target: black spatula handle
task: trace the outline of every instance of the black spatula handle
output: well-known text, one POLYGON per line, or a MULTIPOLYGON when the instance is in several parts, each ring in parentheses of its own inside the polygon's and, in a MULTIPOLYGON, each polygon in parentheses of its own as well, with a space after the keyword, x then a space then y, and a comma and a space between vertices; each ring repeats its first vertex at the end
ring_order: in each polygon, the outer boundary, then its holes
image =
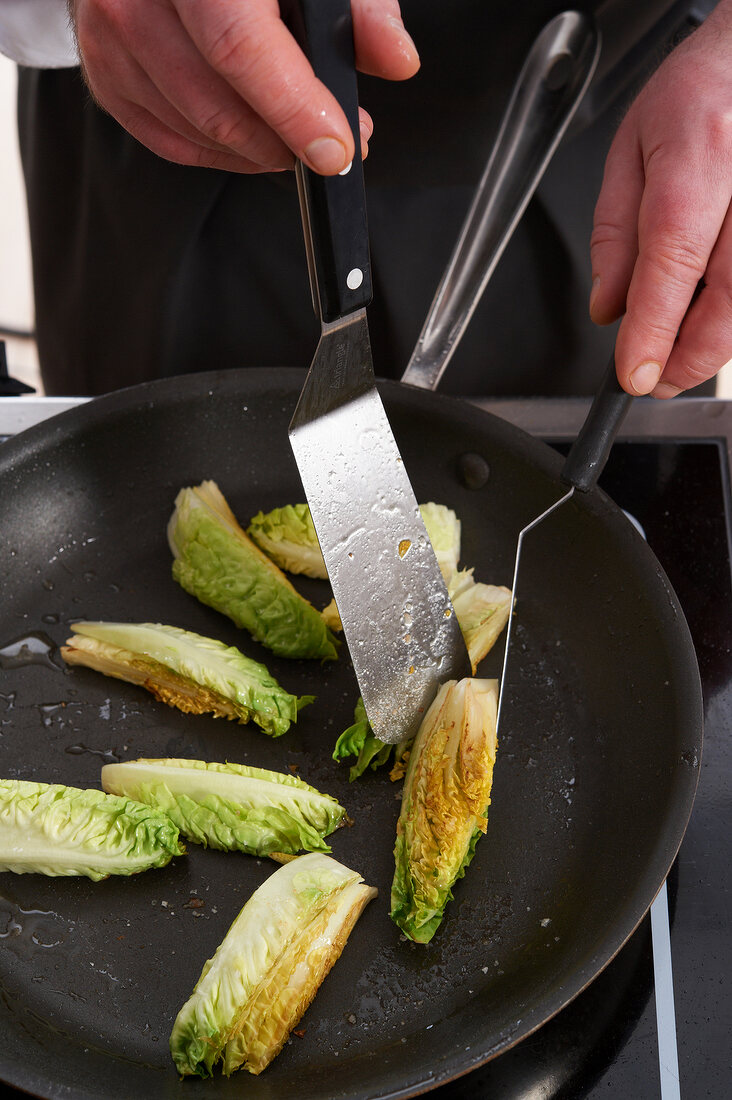
POLYGON ((596 394, 587 416, 567 457, 561 475, 561 480, 580 491, 585 492, 594 487, 606 463, 615 438, 633 400, 632 396, 624 391, 617 380, 614 356, 609 363, 599 389, 596 394))
POLYGON ((335 96, 345 113, 353 133, 356 152, 350 169, 343 175, 324 178, 298 163, 298 182, 315 312, 325 321, 333 321, 367 305, 372 295, 364 183, 360 151, 361 146, 350 0, 280 0, 282 17, 310 62, 316 75, 335 96))

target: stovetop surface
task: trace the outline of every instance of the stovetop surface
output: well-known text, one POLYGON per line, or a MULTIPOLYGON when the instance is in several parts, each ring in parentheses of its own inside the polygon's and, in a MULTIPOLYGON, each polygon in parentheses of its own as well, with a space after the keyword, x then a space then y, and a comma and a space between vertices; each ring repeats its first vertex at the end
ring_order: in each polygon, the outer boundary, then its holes
MULTIPOLYGON (((616 443, 600 485, 641 523, 683 606, 696 647, 705 698, 705 736, 699 788, 691 820, 668 885, 681 1095, 689 1100, 729 1095, 732 1066, 732 911, 730 889, 732 802, 732 594, 728 532, 728 487, 726 483, 726 449, 723 441, 616 443)), ((471 1100, 478 1097, 615 1098, 622 1100, 660 1095, 650 922, 649 917, 602 975, 564 1011, 517 1047, 467 1077, 433 1092, 435 1100, 471 1100)))
MULTIPOLYGON (((630 419, 629 440, 616 443, 600 484, 608 494, 638 520, 675 589, 687 618, 697 651, 705 701, 705 739, 698 792, 688 831, 668 880, 668 887, 681 1096, 689 1100, 729 1095, 732 1072, 732 908, 730 894, 732 843, 732 579, 730 571, 730 512, 729 457, 732 440, 732 404, 698 400, 685 416, 679 402, 670 413, 637 402, 630 419)), ((650 923, 647 916, 618 956, 577 999, 532 1036, 483 1067, 430 1093, 437 1100, 471 1100, 481 1098, 630 1099, 661 1096, 650 923)), ((586 402, 578 401, 481 403, 561 447, 583 418, 586 402)), ((24 403, 5 398, 0 404, 0 437, 41 418, 38 398, 24 403)), ((0 1085, 0 1096, 22 1095, 0 1085)))

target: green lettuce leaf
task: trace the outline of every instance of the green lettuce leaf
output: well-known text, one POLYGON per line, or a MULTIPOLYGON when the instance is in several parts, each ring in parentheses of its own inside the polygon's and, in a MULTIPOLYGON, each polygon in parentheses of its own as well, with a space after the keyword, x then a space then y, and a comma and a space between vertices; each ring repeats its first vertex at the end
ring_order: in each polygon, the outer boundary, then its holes
POLYGON ((266 667, 221 642, 169 625, 146 623, 77 622, 71 625, 75 633, 59 651, 68 664, 82 665, 144 687, 161 701, 189 713, 209 713, 242 723, 253 721, 272 737, 281 736, 297 718, 298 710, 314 700, 312 696, 297 697, 285 691, 270 674, 266 667))
POLYGON ((274 653, 282 657, 336 659, 339 643, 324 621, 319 611, 299 594, 281 571, 242 530, 214 481, 206 481, 195 488, 183 488, 177 496, 175 509, 168 526, 168 541, 174 557, 173 576, 182 587, 201 601, 226 615, 274 653))
POLYGON ((152 806, 165 813, 188 839, 217 849, 243 851, 262 857, 277 853, 296 853, 302 850, 330 852, 324 838, 345 821, 345 811, 333 797, 321 793, 296 776, 233 763, 219 763, 188 759, 162 759, 144 759, 105 765, 101 775, 103 790, 119 795, 125 795, 152 806))
POLYGON ((28 781, 0 779, 0 870, 21 873, 37 872, 50 876, 85 876, 97 882, 111 875, 131 875, 151 868, 164 866, 175 856, 184 854, 185 850, 178 842, 178 829, 165 814, 127 797, 117 797, 97 790, 28 781))
POLYGON ((191 996, 178 1013, 170 1038, 170 1052, 180 1074, 210 1076, 215 1063, 222 1060, 225 1075, 242 1066, 256 1075, 276 1056, 344 947, 348 935, 366 903, 377 893, 363 883, 360 876, 324 854, 312 853, 295 859, 276 870, 245 904, 213 957, 207 961, 191 996))
POLYGON ((497 680, 466 679, 444 683, 422 723, 413 744, 406 773, 395 846, 395 868, 391 896, 391 918, 411 940, 428 943, 441 922, 455 882, 462 877, 474 853, 476 841, 486 829, 496 751, 496 714, 498 691, 497 680))
POLYGON ((340 735, 336 743, 332 757, 336 761, 342 761, 351 756, 357 756, 356 763, 351 766, 349 773, 349 781, 354 781, 369 767, 374 770, 388 763, 394 754, 397 767, 412 743, 412 739, 394 745, 383 742, 373 734, 366 713, 362 698, 358 698, 354 712, 354 723, 340 735))
POLYGON ((251 519, 247 533, 265 554, 282 569, 294 574, 303 574, 314 578, 327 579, 327 572, 308 505, 303 503, 277 508, 265 514, 261 511, 251 519))

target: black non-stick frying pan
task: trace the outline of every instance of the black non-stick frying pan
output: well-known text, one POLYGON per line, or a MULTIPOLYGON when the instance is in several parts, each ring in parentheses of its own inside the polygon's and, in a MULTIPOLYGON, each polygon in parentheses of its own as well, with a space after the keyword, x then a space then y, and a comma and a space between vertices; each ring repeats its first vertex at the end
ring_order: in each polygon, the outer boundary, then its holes
MULTIPOLYGON (((245 370, 174 378, 111 394, 33 428, 0 449, 0 775, 97 787, 103 760, 166 755, 245 762, 297 773, 340 799, 355 823, 333 837, 333 853, 380 889, 289 1044, 261 1077, 179 1082, 166 1048, 173 1018, 246 898, 275 868, 266 861, 196 848, 163 870, 101 882, 0 875, 0 1078, 41 1097, 144 1098, 191 1097, 314 1098, 411 1096, 470 1069, 524 1038, 576 995, 612 958, 645 914, 677 852, 693 802, 702 734, 700 687, 694 652, 683 614, 660 566, 627 519, 598 489, 558 510, 525 546, 517 622, 488 829, 431 945, 405 942, 387 916, 399 790, 384 773, 369 773, 353 784, 330 756, 335 738, 350 722, 357 689, 347 654, 329 665, 277 660, 222 616, 189 597, 172 581, 165 529, 178 488, 214 477, 244 524, 257 510, 303 499, 285 431, 304 377, 301 372, 245 370), (77 618, 162 621, 223 639, 265 663, 285 687, 318 697, 283 738, 272 741, 255 728, 176 712, 138 688, 83 669, 64 670, 55 652, 77 618)), ((463 520, 463 561, 485 582, 509 583, 517 530, 559 495, 560 458, 539 441, 460 401, 387 383, 380 388, 419 500, 448 503, 463 520), (470 488, 463 457, 481 455, 490 472, 482 487, 470 488)), ((326 583, 302 580, 297 586, 321 607, 329 600, 326 583)), ((479 673, 497 675, 501 653, 493 651, 479 673)))

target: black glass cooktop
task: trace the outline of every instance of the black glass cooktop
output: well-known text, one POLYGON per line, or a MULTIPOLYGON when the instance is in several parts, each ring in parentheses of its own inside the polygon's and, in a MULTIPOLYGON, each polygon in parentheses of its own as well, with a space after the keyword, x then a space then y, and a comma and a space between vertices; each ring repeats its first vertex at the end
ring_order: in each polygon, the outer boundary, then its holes
MULTIPOLYGON (((673 584, 685 612, 697 650, 705 698, 705 742, 698 793, 687 833, 667 883, 669 911, 680 1094, 686 1100, 729 1097, 732 1086, 732 913, 730 890, 732 855, 732 588, 730 566, 730 524, 726 453, 722 441, 616 443, 600 484, 608 494, 639 521, 651 546, 673 584)), ((654 985, 654 974, 650 917, 646 917, 637 932, 606 970, 573 1003, 531 1037, 478 1070, 429 1094, 437 1100, 530 1100, 633 1100, 679 1096, 668 1073, 662 1091, 654 985)))

